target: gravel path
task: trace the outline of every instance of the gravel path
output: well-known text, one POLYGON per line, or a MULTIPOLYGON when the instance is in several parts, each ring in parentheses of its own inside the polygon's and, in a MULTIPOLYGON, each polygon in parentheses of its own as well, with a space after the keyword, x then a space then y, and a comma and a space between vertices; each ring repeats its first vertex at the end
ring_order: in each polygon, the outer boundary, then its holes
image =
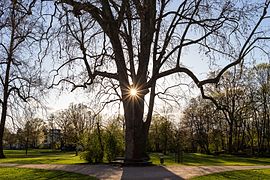
POLYGON ((158 166, 136 167, 124 167, 105 165, 71 165, 49 164, 6 164, 2 163, 0 166, 5 167, 30 168, 42 169, 55 170, 59 170, 78 173, 88 175, 95 176, 99 179, 110 180, 133 180, 137 179, 142 180, 175 180, 188 179, 192 177, 197 176, 220 172, 236 170, 258 169, 269 168, 270 170, 270 165, 264 166, 158 166))

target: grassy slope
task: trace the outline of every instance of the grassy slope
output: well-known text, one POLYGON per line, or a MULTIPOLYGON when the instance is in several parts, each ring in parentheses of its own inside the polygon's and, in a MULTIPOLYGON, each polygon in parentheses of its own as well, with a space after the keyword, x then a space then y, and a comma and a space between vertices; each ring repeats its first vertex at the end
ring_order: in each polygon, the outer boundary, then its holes
MULTIPOLYGON (((184 154, 183 161, 182 165, 197 165, 195 166, 204 165, 221 165, 225 166, 234 165, 270 165, 270 158, 258 158, 254 157, 252 158, 240 157, 229 155, 222 155, 218 156, 201 154, 197 153, 191 153, 189 154, 184 154)), ((174 157, 172 156, 164 156, 165 160, 165 165, 175 165, 178 164, 174 162, 174 157)), ((153 153, 152 155, 151 153, 151 161, 155 164, 160 164, 159 160, 159 156, 157 153, 153 153)))
POLYGON ((270 179, 270 169, 259 169, 255 170, 250 170, 232 171, 220 173, 217 173, 204 176, 201 176, 197 177, 191 179, 193 180, 226 180, 230 179, 245 180, 253 179, 260 180, 265 180, 270 179))
POLYGON ((75 152, 64 152, 48 150, 29 150, 27 156, 25 155, 25 151, 21 150, 5 150, 5 154, 7 158, 4 159, 0 159, 0 163, 10 163, 29 164, 77 164, 86 163, 86 161, 81 159, 80 160, 80 156, 75 156, 75 152))
POLYGON ((35 169, 17 168, 5 168, 1 167, 0 170, 0 179, 17 180, 59 180, 85 180, 96 180, 96 178, 90 176, 73 173, 66 172, 62 171, 52 171, 35 169))

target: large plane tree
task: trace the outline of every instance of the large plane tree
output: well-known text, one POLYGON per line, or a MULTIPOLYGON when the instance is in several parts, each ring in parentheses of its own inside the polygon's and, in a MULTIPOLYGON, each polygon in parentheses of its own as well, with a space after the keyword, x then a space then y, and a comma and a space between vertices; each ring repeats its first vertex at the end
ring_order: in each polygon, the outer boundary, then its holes
MULTIPOLYGON (((125 121, 125 162, 141 162, 147 160, 146 147, 148 133, 151 122, 159 80, 174 74, 185 74, 192 79, 202 93, 204 98, 208 98, 204 92, 205 85, 209 83, 217 83, 224 72, 235 65, 240 64, 248 57, 250 53, 259 50, 259 55, 267 48, 260 46, 269 38, 266 30, 263 29, 268 19, 269 0, 263 1, 225 0, 103 0, 55 0, 56 7, 53 15, 58 18, 58 22, 51 23, 58 26, 54 42, 59 46, 57 53, 53 58, 62 63, 54 72, 54 84, 71 83, 74 89, 79 87, 86 88, 95 88, 97 83, 108 83, 119 97, 123 105, 125 121), (222 60, 223 66, 214 78, 206 79, 199 79, 193 71, 184 64, 187 53, 194 53, 191 51, 198 51, 211 62, 222 60)), ((195 66, 198 59, 191 59, 187 61, 193 61, 195 66)), ((115 99, 108 98, 110 102, 115 99)))

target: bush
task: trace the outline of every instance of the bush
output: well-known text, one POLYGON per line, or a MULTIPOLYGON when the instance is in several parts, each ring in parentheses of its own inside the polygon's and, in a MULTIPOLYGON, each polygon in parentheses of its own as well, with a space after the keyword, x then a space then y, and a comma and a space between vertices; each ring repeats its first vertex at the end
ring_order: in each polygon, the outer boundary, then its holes
POLYGON ((117 154, 117 139, 112 134, 108 133, 107 138, 106 136, 105 147, 106 159, 110 162, 114 160, 117 154))
POLYGON ((90 163, 98 163, 103 162, 104 152, 102 145, 103 147, 103 141, 101 146, 101 143, 100 145, 98 134, 99 133, 95 132, 94 133, 90 135, 87 146, 86 147, 86 151, 82 153, 81 154, 81 158, 89 162, 90 163))
POLYGON ((105 157, 108 162, 112 162, 115 158, 117 156, 122 156, 124 153, 124 141, 122 131, 117 127, 115 127, 111 125, 106 128, 106 130, 102 129, 99 133, 96 128, 87 138, 85 142, 85 152, 81 153, 81 158, 89 162, 90 163, 98 163, 103 162, 103 158, 105 157))
POLYGON ((85 160, 90 163, 93 163, 92 155, 90 151, 85 151, 81 153, 80 154, 80 158, 85 160))
POLYGON ((85 151, 80 154, 80 157, 90 163, 99 163, 103 161, 103 153, 100 151, 93 151, 93 149, 85 151))

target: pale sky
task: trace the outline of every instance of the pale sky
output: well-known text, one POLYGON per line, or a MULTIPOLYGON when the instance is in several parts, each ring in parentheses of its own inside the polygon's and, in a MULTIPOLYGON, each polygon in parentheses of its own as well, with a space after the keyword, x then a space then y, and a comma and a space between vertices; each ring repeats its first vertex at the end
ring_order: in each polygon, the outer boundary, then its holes
MULTIPOLYGON (((71 102, 72 103, 76 104, 77 103, 82 103, 86 104, 89 103, 89 98, 88 96, 82 88, 79 88, 72 92, 68 91, 65 90, 65 91, 61 93, 56 89, 50 92, 51 96, 50 94, 48 101, 47 99, 48 105, 47 103, 48 108, 48 112, 52 113, 52 112, 68 108, 71 102)), ((201 78, 205 78, 209 69, 208 67, 208 63, 204 60, 201 59, 201 56, 193 50, 192 52, 187 52, 185 59, 187 60, 183 63, 194 71, 193 72, 197 75, 197 76, 201 78)), ((198 91, 197 93, 195 88, 195 92, 194 96, 198 95, 198 91)), ((159 102, 156 98, 158 104, 164 104, 163 102, 159 102)), ((181 87, 184 88, 185 90, 185 87, 181 87)))
MULTIPOLYGON (((53 112, 59 110, 64 109, 68 107, 70 103, 89 103, 89 99, 88 95, 84 93, 84 90, 80 89, 81 90, 76 90, 73 92, 65 92, 60 94, 57 90, 54 90, 54 92, 52 92, 50 97, 49 97, 47 106, 49 107, 49 112, 53 112)), ((206 78, 208 73, 209 73, 209 64, 208 59, 205 55, 199 54, 199 51, 197 47, 189 47, 191 48, 185 50, 183 57, 182 56, 183 61, 182 63, 187 67, 189 67, 200 80, 206 78)), ((221 67, 228 63, 230 63, 224 59, 220 61, 216 61, 217 65, 213 68, 216 69, 218 65, 219 66, 221 67)), ((199 94, 197 89, 196 89, 192 92, 191 96, 196 96, 199 94)), ((161 104, 158 101, 157 102, 157 104, 161 104)))

